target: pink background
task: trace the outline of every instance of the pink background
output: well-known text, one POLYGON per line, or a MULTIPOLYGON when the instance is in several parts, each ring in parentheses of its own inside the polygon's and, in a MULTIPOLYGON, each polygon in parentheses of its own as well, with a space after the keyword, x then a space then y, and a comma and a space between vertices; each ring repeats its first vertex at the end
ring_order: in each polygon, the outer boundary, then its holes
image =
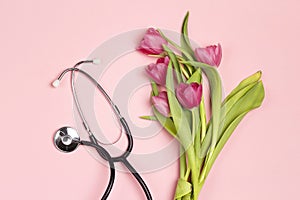
MULTIPOLYGON (((225 54, 220 67, 226 94, 242 79, 261 68, 266 91, 266 97, 262 108, 250 113, 241 124, 217 160, 199 198, 204 200, 271 199, 276 200, 287 199, 294 200, 299 199, 300 159, 299 153, 300 130, 299 126, 300 120, 300 97, 297 85, 300 71, 298 66, 300 25, 300 4, 298 0, 263 0, 242 1, 238 0, 182 1, 95 1, 91 0, 81 1, 40 1, 36 0, 20 1, 12 0, 8 1, 0 0, 0 23, 1 27, 0 40, 1 69, 0 100, 1 125, 0 167, 0 199, 90 200, 97 199, 102 193, 107 180, 107 168, 91 158, 84 148, 80 148, 74 153, 67 155, 57 152, 52 143, 52 137, 55 130, 62 125, 74 123, 70 90, 68 84, 64 84, 60 90, 53 90, 49 84, 61 70, 88 56, 90 52, 102 42, 119 33, 134 29, 152 26, 175 30, 179 30, 185 11, 190 10, 190 36, 200 44, 205 45, 221 42, 225 54)), ((178 167, 175 163, 159 171, 143 175, 151 190, 155 199, 171 199, 175 185, 178 167)), ((143 194, 134 181, 127 173, 119 173, 110 199, 143 199, 143 194)), ((134 151, 139 151, 140 145, 134 151)))

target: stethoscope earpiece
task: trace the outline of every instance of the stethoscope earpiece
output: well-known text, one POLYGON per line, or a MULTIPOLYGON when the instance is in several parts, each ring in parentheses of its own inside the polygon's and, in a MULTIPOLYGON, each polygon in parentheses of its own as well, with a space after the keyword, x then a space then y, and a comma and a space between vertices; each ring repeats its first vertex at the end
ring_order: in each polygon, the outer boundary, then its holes
POLYGON ((71 152, 77 149, 77 148, 80 143, 80 138, 77 132, 74 128, 68 127, 63 127, 59 129, 58 129, 54 136, 54 144, 57 149, 62 152, 67 153, 71 152))

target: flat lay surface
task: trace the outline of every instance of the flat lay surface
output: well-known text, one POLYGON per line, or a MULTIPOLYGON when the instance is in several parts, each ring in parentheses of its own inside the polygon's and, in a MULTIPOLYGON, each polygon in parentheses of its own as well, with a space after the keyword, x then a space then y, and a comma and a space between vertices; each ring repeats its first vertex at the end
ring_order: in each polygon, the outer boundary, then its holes
MULTIPOLYGON (((0 189, 1 199, 88 200, 99 199, 107 184, 109 172, 105 163, 96 161, 84 147, 79 147, 74 153, 64 154, 56 150, 53 144, 53 135, 58 128, 67 125, 76 127, 73 110, 73 103, 68 79, 56 90, 50 84, 62 70, 89 56, 100 44, 121 33, 152 26, 180 32, 180 26, 186 11, 190 11, 189 28, 190 38, 202 46, 221 43, 224 56, 218 69, 221 75, 225 94, 232 90, 242 79, 259 70, 263 72, 262 79, 264 83, 266 94, 262 107, 248 114, 236 130, 216 161, 200 195, 200 200, 271 199, 276 200, 287 199, 294 200, 299 199, 300 158, 299 153, 300 96, 297 82, 299 73, 298 54, 300 29, 299 2, 295 0, 280 1, 263 0, 243 1, 233 0, 191 1, 124 1, 39 1, 35 0, 21 1, 8 1, 0 0, 0 21, 1 29, 0 40, 1 70, 0 88, 1 94, 0 102, 1 132, 2 142, 0 148, 1 165, 0 169, 0 189)), ((178 162, 172 162, 147 173, 141 174, 151 191, 154 199, 172 199, 178 175, 178 162)), ((123 58, 107 70, 100 81, 110 95, 114 95, 114 89, 120 80, 137 67, 154 61, 136 52, 123 58)), ((130 174, 122 172, 126 169, 119 165, 116 181, 109 199, 144 199, 144 194, 130 174)), ((137 117, 151 113, 149 104, 144 103, 149 99, 149 87, 145 86, 132 94, 128 107, 129 119, 135 126, 145 127, 149 124, 137 117)), ((134 153, 146 153, 153 152, 170 142, 171 138, 163 132, 150 139, 135 138, 134 153)), ((115 130, 106 124, 114 124, 104 116, 109 112, 108 106, 102 107, 102 101, 96 102, 95 107, 99 121, 112 141, 117 138, 115 130)))

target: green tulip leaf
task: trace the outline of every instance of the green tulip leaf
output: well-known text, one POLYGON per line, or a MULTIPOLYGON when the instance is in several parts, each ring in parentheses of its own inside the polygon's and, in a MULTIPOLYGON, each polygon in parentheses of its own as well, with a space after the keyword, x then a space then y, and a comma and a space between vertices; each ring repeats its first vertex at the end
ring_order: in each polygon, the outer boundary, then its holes
POLYGON ((188 194, 182 197, 182 200, 191 200, 192 199, 191 194, 191 193, 188 194))
POLYGON ((175 70, 178 83, 184 82, 183 81, 183 74, 182 72, 179 64, 175 54, 174 54, 170 48, 165 45, 163 45, 163 47, 173 64, 175 70))
POLYGON ((157 29, 157 30, 164 39, 170 44, 178 50, 183 53, 185 57, 189 60, 193 60, 193 57, 189 54, 191 53, 189 53, 183 48, 174 42, 164 35, 162 31, 159 29, 157 29))
POLYGON ((228 95, 224 101, 225 102, 226 102, 233 96, 242 89, 250 85, 251 84, 255 83, 260 80, 262 73, 263 72, 259 71, 253 74, 241 81, 237 87, 233 89, 231 93, 228 95))
MULTIPOLYGON (((225 128, 226 126, 224 120, 227 119, 227 124, 228 126, 229 116, 228 112, 229 113, 240 98, 244 96, 248 91, 254 87, 261 76, 261 72, 258 72, 246 78, 228 95, 225 99, 222 104, 221 110, 222 114, 221 123, 225 128)), ((204 141, 201 147, 202 147, 200 155, 200 157, 204 157, 207 153, 209 149, 211 141, 211 137, 205 137, 204 141)), ((212 129, 211 124, 209 124, 207 132, 208 135, 211 135, 212 129)), ((219 137, 218 135, 218 139, 222 136, 222 132, 221 130, 219 137)))
POLYGON ((174 199, 180 199, 185 196, 191 193, 192 191, 192 184, 187 181, 184 181, 186 180, 179 178, 181 179, 178 179, 177 187, 176 188, 175 195, 174 199))
POLYGON ((224 140, 220 141, 222 143, 218 143, 218 144, 215 149, 210 159, 209 158, 203 169, 201 176, 201 182, 205 181, 205 180, 209 173, 214 162, 227 141, 232 133, 241 121, 243 118, 247 113, 247 112, 243 114, 242 114, 235 119, 226 130, 223 134, 227 136, 227 140, 226 141, 224 137, 224 140))
POLYGON ((217 142, 217 137, 218 139, 219 132, 221 113, 222 89, 221 81, 220 76, 218 72, 215 67, 212 67, 204 63, 202 63, 194 61, 187 61, 183 63, 185 63, 189 64, 195 67, 200 68, 205 74, 208 79, 211 93, 211 94, 212 116, 210 122, 212 127, 212 131, 207 133, 205 137, 211 138, 210 143, 211 144, 206 144, 211 147, 212 151, 213 151, 217 142))
POLYGON ((179 103, 175 95, 174 80, 173 75, 172 64, 172 60, 170 60, 168 67, 167 75, 166 80, 166 85, 167 93, 169 104, 171 115, 173 119, 177 134, 178 137, 184 148, 187 149, 191 143, 192 142, 191 133, 191 129, 189 125, 190 123, 187 118, 183 109, 179 103))
MULTIPOLYGON (((202 125, 201 123, 203 119, 202 117, 201 119, 200 113, 205 115, 205 114, 202 110, 202 109, 197 108, 197 112, 196 114, 194 110, 192 112, 194 117, 193 120, 195 126, 196 124, 196 130, 194 125, 193 127, 193 135, 195 139, 194 140, 194 145, 197 157, 199 158, 200 156, 199 157, 201 142, 201 135, 200 137, 202 125), (201 109, 201 112, 200 110, 201 109)), ((187 81, 188 85, 189 84, 193 82, 201 83, 201 70, 202 69, 198 68, 197 69, 187 81)), ((205 119, 204 122, 205 124, 205 119)), ((203 96, 202 97, 203 99, 203 96)))
POLYGON ((202 69, 198 68, 197 69, 187 81, 188 85, 189 84, 193 82, 195 82, 200 83, 201 81, 201 70, 202 69))
POLYGON ((157 118, 154 116, 139 116, 140 119, 148 120, 153 121, 157 121, 157 118))
MULTIPOLYGON (((264 89, 263 85, 261 81, 259 81, 244 95, 239 99, 236 102, 226 113, 226 115, 224 119, 223 129, 226 129, 233 120, 238 116, 243 113, 251 110, 256 108, 260 106, 264 98, 264 89)), ((225 109, 227 110, 226 106, 225 109)))
POLYGON ((172 120, 171 119, 164 116, 158 112, 155 108, 154 106, 153 108, 153 112, 155 116, 155 117, 160 123, 171 135, 177 139, 177 136, 176 129, 172 120))
POLYGON ((194 144, 195 148, 200 148, 200 140, 198 137, 199 141, 198 139, 196 142, 194 138, 198 138, 196 136, 198 135, 199 137, 201 125, 200 121, 200 117, 199 113, 200 115, 199 109, 200 111, 199 107, 198 107, 191 109, 192 117, 192 136, 194 140, 194 144))
POLYGON ((181 29, 181 47, 187 51, 190 55, 193 55, 193 49, 192 49, 188 35, 188 26, 189 12, 186 13, 188 14, 186 14, 184 19, 183 22, 181 29))
MULTIPOLYGON (((263 85, 261 81, 258 81, 252 88, 245 93, 246 94, 239 99, 238 99, 234 106, 226 113, 225 118, 224 126, 222 127, 221 136, 215 149, 210 159, 208 160, 205 172, 205 177, 206 177, 210 170, 215 160, 230 137, 235 129, 241 121, 246 114, 252 110, 259 107, 261 105, 264 98, 264 89, 263 85)), ((226 105, 226 101, 225 104, 223 105, 226 105)), ((231 97, 234 98, 234 96, 231 97)))
POLYGON ((159 93, 157 85, 154 81, 151 80, 152 94, 152 96, 157 96, 159 93))
POLYGON ((223 101, 221 111, 222 109, 222 112, 226 113, 223 117, 222 121, 223 121, 226 115, 233 107, 238 100, 242 97, 251 89, 258 83, 255 82, 253 83, 252 83, 241 89, 234 94, 236 95, 234 95, 229 98, 227 98, 223 101))

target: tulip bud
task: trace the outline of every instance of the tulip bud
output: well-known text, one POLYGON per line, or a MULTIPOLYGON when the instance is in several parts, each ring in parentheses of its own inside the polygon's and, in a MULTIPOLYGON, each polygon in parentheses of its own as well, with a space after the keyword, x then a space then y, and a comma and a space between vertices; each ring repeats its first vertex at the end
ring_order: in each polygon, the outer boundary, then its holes
POLYGON ((208 46, 205 48, 197 48, 195 49, 195 53, 196 59, 200 62, 205 63, 209 65, 218 67, 220 64, 222 56, 222 51, 221 46, 219 43, 218 46, 214 45, 210 46, 208 46))
POLYGON ((167 55, 166 57, 160 58, 158 58, 156 63, 163 63, 168 66, 169 62, 169 58, 167 55))
POLYGON ((190 109, 198 106, 200 103, 202 96, 202 84, 199 84, 195 82, 194 82, 190 84, 182 83, 180 83, 176 89, 176 94, 177 98, 183 107, 190 109))
POLYGON ((162 37, 158 31, 153 28, 149 28, 143 38, 138 48, 137 49, 142 52, 146 54, 152 54, 156 55, 160 54, 165 51, 164 50, 162 45, 165 44, 167 44, 167 41, 163 38, 162 37))
POLYGON ((165 91, 161 91, 163 92, 160 92, 158 96, 152 96, 152 102, 154 106, 157 110, 157 111, 163 115, 163 116, 168 117, 170 116, 170 110, 168 101, 167 92, 165 91))
POLYGON ((157 84, 161 85, 165 85, 166 81, 166 77, 169 60, 169 58, 167 57, 163 58, 158 59, 156 64, 153 63, 147 66, 146 71, 149 77, 154 80, 157 84))

